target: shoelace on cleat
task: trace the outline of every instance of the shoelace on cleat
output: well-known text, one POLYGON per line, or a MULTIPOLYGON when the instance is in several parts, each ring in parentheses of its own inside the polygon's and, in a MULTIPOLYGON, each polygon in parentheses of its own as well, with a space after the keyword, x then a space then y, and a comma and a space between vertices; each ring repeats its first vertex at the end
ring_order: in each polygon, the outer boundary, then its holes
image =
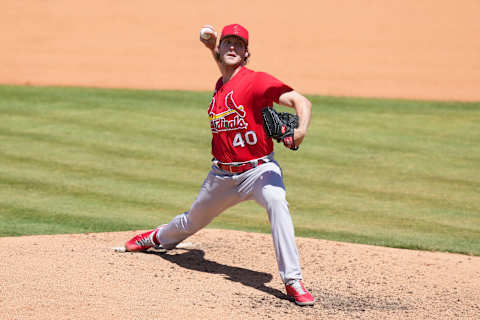
POLYGON ((153 246, 152 242, 149 237, 145 237, 145 238, 140 239, 136 241, 137 245, 141 246, 142 247, 149 246, 153 246))
POLYGON ((290 285, 301 295, 307 294, 306 293, 303 289, 301 285, 300 281, 297 281, 290 285))

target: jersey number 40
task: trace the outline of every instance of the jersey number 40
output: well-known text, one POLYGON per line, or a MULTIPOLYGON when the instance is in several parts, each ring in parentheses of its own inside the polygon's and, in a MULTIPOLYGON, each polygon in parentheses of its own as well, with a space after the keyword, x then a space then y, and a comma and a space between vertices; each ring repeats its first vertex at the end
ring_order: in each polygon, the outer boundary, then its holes
POLYGON ((257 142, 257 137, 255 132, 253 131, 247 131, 243 137, 241 133, 237 133, 234 138, 233 141, 233 146, 236 147, 245 147, 245 142, 250 145, 255 145, 257 142))

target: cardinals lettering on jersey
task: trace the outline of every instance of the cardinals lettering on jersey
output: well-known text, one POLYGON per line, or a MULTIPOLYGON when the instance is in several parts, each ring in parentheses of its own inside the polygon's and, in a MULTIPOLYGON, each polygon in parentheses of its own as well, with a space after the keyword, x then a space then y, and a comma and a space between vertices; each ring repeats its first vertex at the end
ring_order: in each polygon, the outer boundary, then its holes
POLYGON ((215 110, 215 97, 213 97, 208 111, 211 124, 211 129, 212 133, 217 133, 221 131, 226 131, 242 129, 246 129, 248 125, 245 120, 246 113, 245 108, 241 105, 238 107, 233 98, 233 91, 230 91, 225 98, 225 104, 226 110, 215 110))

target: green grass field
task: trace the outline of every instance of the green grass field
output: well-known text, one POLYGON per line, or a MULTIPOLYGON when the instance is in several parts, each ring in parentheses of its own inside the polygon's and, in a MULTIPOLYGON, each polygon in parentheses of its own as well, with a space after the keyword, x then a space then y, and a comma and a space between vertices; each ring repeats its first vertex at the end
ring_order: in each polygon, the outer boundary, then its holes
MULTIPOLYGON (((70 88, 0 86, 0 236, 113 231, 152 228, 189 209, 210 167, 210 133, 206 111, 211 93, 70 88)), ((293 152, 276 144, 276 157, 283 167, 288 198, 297 235, 325 239, 406 248, 446 251, 480 255, 480 103, 437 102, 323 97, 313 96, 313 119, 309 134, 299 152, 293 152)), ((269 232, 269 225, 265 211, 254 202, 246 202, 227 211, 213 222, 209 227, 269 232)))

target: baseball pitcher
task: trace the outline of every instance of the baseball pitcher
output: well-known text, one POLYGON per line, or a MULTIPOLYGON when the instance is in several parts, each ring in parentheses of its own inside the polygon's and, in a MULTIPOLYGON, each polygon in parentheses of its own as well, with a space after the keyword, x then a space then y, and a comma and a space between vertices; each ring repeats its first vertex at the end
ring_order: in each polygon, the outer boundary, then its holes
POLYGON ((304 139, 310 122, 312 105, 309 100, 278 79, 264 72, 256 72, 245 67, 249 57, 249 32, 240 24, 232 24, 224 27, 217 45, 217 34, 214 27, 208 25, 201 29, 200 40, 211 52, 221 72, 221 76, 216 83, 212 98, 207 110, 212 135, 211 152, 213 156, 211 168, 194 202, 188 211, 176 216, 170 222, 155 229, 138 235, 127 242, 125 247, 129 251, 143 251, 155 246, 171 249, 187 238, 206 226, 217 216, 227 209, 242 201, 253 200, 265 208, 270 222, 276 258, 280 275, 285 285, 287 294, 299 305, 313 305, 315 300, 303 285, 298 253, 295 241, 294 229, 288 206, 281 168, 274 158, 272 137, 289 149, 296 150, 304 139), (297 115, 276 112, 273 108, 274 103, 293 108, 297 115))

